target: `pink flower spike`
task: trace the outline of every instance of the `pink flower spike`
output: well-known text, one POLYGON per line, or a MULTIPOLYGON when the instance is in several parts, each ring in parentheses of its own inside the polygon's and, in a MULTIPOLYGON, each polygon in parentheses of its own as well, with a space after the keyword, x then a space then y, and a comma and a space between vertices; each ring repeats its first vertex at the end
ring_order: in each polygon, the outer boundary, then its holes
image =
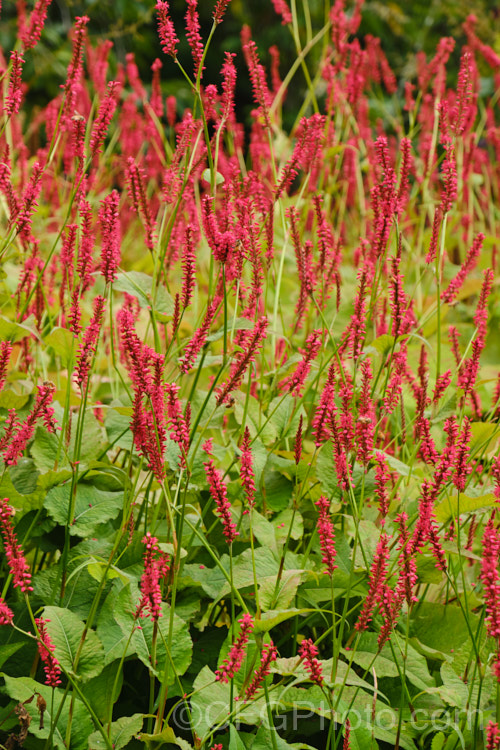
POLYGON ((117 270, 121 257, 121 246, 119 211, 119 205, 120 197, 117 191, 113 190, 101 203, 99 214, 99 221, 102 237, 101 264, 101 273, 107 283, 111 283, 117 279, 117 270))
POLYGON ((253 507, 255 504, 255 494, 256 490, 255 483, 255 477, 253 467, 253 461, 252 452, 250 446, 250 433, 248 427, 245 427, 243 440, 241 446, 240 469, 240 475, 245 494, 245 496, 248 506, 253 507))
POLYGON ((61 684, 61 668, 57 659, 54 655, 55 646, 50 639, 46 629, 46 623, 50 621, 40 617, 35 620, 38 630, 39 637, 38 640, 38 650, 43 663, 46 677, 45 684, 54 687, 61 684))
POLYGON ((162 613, 161 605, 162 601, 162 595, 160 583, 161 579, 165 577, 169 569, 168 564, 168 558, 159 550, 157 538, 148 531, 142 541, 145 546, 144 557, 144 570, 141 578, 140 587, 142 596, 135 614, 136 618, 141 617, 145 614, 150 617, 153 622, 157 622, 162 613))
POLYGON ((4 498, 0 503, 0 530, 2 535, 5 553, 10 572, 13 577, 14 583, 14 587, 19 587, 23 593, 32 592, 30 567, 26 561, 24 554, 17 538, 11 518, 14 512, 8 502, 8 498, 4 498))
POLYGON ((330 502, 325 496, 321 496, 315 504, 319 512, 319 516, 317 526, 318 532, 320 539, 320 546, 323 554, 322 561, 326 566, 326 572, 332 577, 334 570, 338 567, 335 563, 336 556, 336 552, 334 544, 335 539, 334 526, 330 514, 330 502))
POLYGON ((227 496, 227 491, 226 486, 222 480, 221 474, 215 467, 213 460, 211 459, 203 464, 210 488, 210 493, 212 498, 216 505, 218 515, 223 526, 223 532, 228 544, 231 544, 239 534, 231 515, 231 506, 227 496))
POLYGON ((91 131, 90 142, 90 150, 93 156, 100 153, 110 123, 114 114, 117 104, 118 95, 120 84, 118 81, 110 81, 107 88, 107 92, 101 103, 91 131))
POLYGON ((324 683, 324 679, 322 673, 322 667, 317 657, 319 652, 313 641, 310 639, 304 639, 301 643, 299 649, 299 654, 304 663, 305 668, 309 675, 311 681, 321 687, 324 683))
POLYGON ((180 43, 175 31, 174 25, 169 15, 169 3, 165 0, 157 0, 156 8, 158 19, 158 31, 163 52, 175 59, 177 55, 177 45, 180 43))
POLYGON ((262 651, 261 658, 261 662, 259 668, 254 671, 254 677, 246 689, 245 694, 245 699, 248 700, 253 697, 262 684, 266 676, 270 674, 271 663, 277 660, 277 650, 272 642, 269 644, 265 644, 262 651))
POLYGON ((0 595, 0 625, 9 625, 13 623, 14 614, 10 608, 7 605, 3 598, 0 595))
POLYGON ((498 724, 492 720, 490 720, 486 728, 486 737, 487 741, 486 750, 500 750, 500 730, 498 724))
POLYGON ((12 65, 8 92, 4 106, 4 110, 7 115, 10 116, 19 112, 22 99, 22 81, 21 79, 24 60, 22 53, 13 50, 10 57, 12 65))
POLYGON ((25 50, 34 48, 38 42, 41 36, 47 15, 48 9, 52 1, 53 0, 37 0, 30 17, 29 25, 26 26, 21 34, 22 43, 25 50))
POLYGON ((224 15, 229 4, 230 0, 217 0, 216 4, 213 11, 212 15, 214 22, 218 24, 222 22, 224 15))
POLYGON ((245 655, 246 649, 250 634, 253 629, 254 625, 251 615, 246 612, 238 622, 241 627, 241 631, 222 664, 216 672, 216 681, 227 683, 234 677, 241 667, 245 655))

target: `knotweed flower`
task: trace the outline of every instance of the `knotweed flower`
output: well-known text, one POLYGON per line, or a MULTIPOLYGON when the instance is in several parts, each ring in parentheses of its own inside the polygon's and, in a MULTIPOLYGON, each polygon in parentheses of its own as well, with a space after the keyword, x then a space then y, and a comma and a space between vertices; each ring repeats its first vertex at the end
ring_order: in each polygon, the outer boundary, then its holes
POLYGON ((222 480, 221 474, 215 467, 213 460, 203 463, 210 488, 210 493, 212 498, 216 505, 216 512, 222 522, 224 535, 228 544, 231 544, 239 534, 231 515, 231 506, 227 496, 227 491, 226 486, 222 480))
POLYGON ((268 644, 265 644, 262 650, 260 665, 258 669, 254 670, 254 677, 246 689, 245 694, 245 699, 248 700, 254 697, 255 694, 262 684, 266 676, 270 675, 271 666, 272 662, 276 661, 277 657, 277 650, 272 642, 268 644))
POLYGON ((10 57, 12 66, 11 71, 8 91, 4 107, 4 112, 9 116, 18 113, 22 99, 22 70, 24 62, 23 54, 17 51, 12 51, 10 57))
POLYGON ((166 384, 165 389, 167 399, 166 403, 167 415, 167 423, 170 430, 170 438, 179 445, 181 450, 180 465, 186 467, 186 457, 189 449, 190 437, 189 425, 183 415, 180 401, 178 395, 180 388, 177 384, 166 384))
POLYGON ((487 741, 486 750, 500 750, 500 730, 498 724, 492 720, 490 720, 486 728, 486 739, 487 741))
POLYGON ((54 432, 56 427, 56 423, 53 416, 54 410, 50 405, 52 401, 55 390, 54 384, 47 382, 39 386, 37 397, 33 408, 22 424, 20 424, 10 444, 3 454, 4 462, 9 465, 16 465, 26 446, 33 436, 36 424, 41 419, 49 432, 54 432))
POLYGON ((144 171, 137 165, 136 165, 133 158, 129 157, 127 161, 126 178, 129 195, 132 202, 134 211, 141 215, 143 219, 146 236, 146 247, 153 252, 155 241, 155 223, 152 217, 149 203, 144 184, 144 171))
POLYGON ((53 0, 37 0, 30 17, 29 25, 25 27, 21 35, 22 44, 25 50, 34 48, 38 42, 41 36, 47 15, 48 9, 52 1, 53 0))
POLYGON ((282 21, 282 25, 290 24, 293 21, 292 14, 288 5, 284 0, 272 0, 275 12, 281 17, 282 21))
POLYGON ((382 517, 381 524, 384 524, 389 508, 389 503, 390 499, 388 487, 391 477, 390 473, 388 469, 387 462, 384 454, 380 452, 377 452, 375 458, 376 458, 375 481, 375 492, 379 505, 379 510, 382 517))
POLYGON ((182 309, 184 310, 189 306, 194 292, 195 286, 196 258, 193 245, 193 227, 189 224, 186 228, 185 239, 185 243, 182 258, 183 278, 181 299, 182 309))
POLYGON ((7 371, 9 360, 12 350, 12 343, 8 341, 2 341, 0 344, 0 391, 2 390, 5 384, 7 371))
POLYGON ((97 344, 104 314, 106 299, 99 295, 95 297, 93 305, 94 313, 90 322, 84 333, 83 339, 77 354, 75 370, 75 380, 82 390, 85 388, 92 362, 92 358, 95 353, 97 348, 97 344))
POLYGON ((15 221, 17 230, 25 239, 29 238, 32 220, 32 216, 37 206, 37 199, 41 189, 41 178, 43 173, 43 169, 40 163, 36 162, 33 166, 32 172, 29 184, 24 192, 20 208, 16 216, 15 221))
POLYGON ((5 553, 10 572, 13 577, 13 583, 14 587, 19 587, 23 593, 32 591, 30 569, 17 538, 11 518, 14 512, 8 502, 8 498, 4 498, 0 503, 0 530, 2 535, 5 553))
POLYGON ((117 191, 113 190, 101 203, 99 214, 99 222, 101 230, 102 239, 101 260, 101 273, 107 283, 112 283, 117 277, 117 268, 120 262, 121 254, 120 249, 121 237, 120 239, 119 203, 120 198, 117 191))
POLYGON ((479 233, 475 238, 458 273, 441 294, 441 299, 450 305, 455 299, 458 294, 463 283, 472 270, 475 268, 480 254, 484 238, 484 233, 479 233))
POLYGON ((118 81, 109 81, 106 94, 101 103, 95 120, 92 129, 90 137, 90 150, 93 156, 99 153, 107 133, 108 128, 115 111, 117 105, 117 101, 120 84, 118 81))
POLYGON ((171 56, 175 59, 177 55, 177 45, 179 44, 179 40, 176 35, 174 25, 169 15, 169 3, 165 0, 157 0, 156 8, 158 19, 158 29, 162 50, 166 54, 171 56))
POLYGON ((265 316, 259 319, 254 328, 245 338, 243 351, 236 356, 231 366, 228 378, 216 391, 216 400, 219 405, 225 401, 232 390, 237 387, 243 378, 248 366, 254 361, 257 350, 261 345, 266 336, 266 332, 268 321, 265 316))
POLYGON ((245 494, 246 501, 249 507, 253 507, 255 504, 255 494, 256 490, 255 483, 255 476, 253 468, 253 458, 250 446, 250 433, 248 427, 245 427, 244 436, 241 446, 240 469, 240 475, 245 494))
POLYGON ((7 605, 3 598, 0 595, 0 625, 9 625, 13 623, 14 614, 10 608, 7 605))
POLYGON ((50 639, 46 629, 46 623, 51 621, 40 617, 35 619, 39 635, 37 643, 40 657, 44 665, 45 677, 45 684, 54 687, 61 684, 61 668, 58 660, 54 655, 55 647, 50 639))
POLYGON ((166 575, 168 571, 168 557, 162 554, 158 546, 158 541, 156 537, 152 536, 148 531, 142 541, 145 546, 144 557, 144 570, 140 581, 141 598, 135 614, 136 618, 146 615, 150 617, 152 621, 157 622, 162 614, 161 604, 162 602, 162 595, 160 582, 166 575))
POLYGON ((303 415, 301 414, 299 418, 299 423, 295 437, 294 444, 294 459, 297 467, 299 463, 301 458, 302 453, 303 431, 303 415))
POLYGON ((311 681, 321 687, 324 683, 321 664, 317 658, 319 652, 313 641, 310 639, 304 639, 301 643, 299 649, 299 655, 304 662, 305 668, 309 675, 311 681))
POLYGON ((187 344, 183 352, 183 356, 179 361, 179 367, 183 373, 187 373, 193 365, 198 355, 205 343, 210 328, 216 314, 218 305, 214 300, 207 305, 204 318, 200 327, 195 332, 191 339, 187 344))
POLYGON ((253 629, 254 625, 251 615, 246 612, 238 622, 241 627, 240 632, 223 663, 216 671, 216 681, 227 683, 234 677, 241 667, 244 658, 249 637, 253 629))
POLYGON ((186 24, 186 35, 192 54, 194 65, 193 75, 195 79, 200 75, 201 79, 200 67, 204 49, 201 37, 200 30, 199 16, 197 10, 198 0, 186 0, 187 4, 187 9, 185 18, 186 24))
POLYGON ((383 531, 378 542, 369 577, 369 588, 361 611, 358 620, 355 625, 356 630, 361 631, 366 629, 372 617, 375 607, 381 600, 386 579, 389 555, 388 542, 388 537, 383 531))
POLYGON ((326 566, 326 573, 332 577, 334 570, 338 567, 335 563, 336 556, 336 552, 334 544, 335 540, 334 526, 330 514, 330 502, 325 496, 321 496, 315 504, 318 508, 319 516, 317 524, 317 528, 320 539, 320 547, 323 554, 322 561, 326 566))
POLYGON ((318 329, 314 331, 307 337, 305 349, 299 351, 303 356, 302 360, 298 365, 294 373, 281 382, 278 387, 281 390, 286 390, 294 396, 301 396, 305 381, 311 368, 311 364, 317 356, 322 346, 322 331, 318 329))

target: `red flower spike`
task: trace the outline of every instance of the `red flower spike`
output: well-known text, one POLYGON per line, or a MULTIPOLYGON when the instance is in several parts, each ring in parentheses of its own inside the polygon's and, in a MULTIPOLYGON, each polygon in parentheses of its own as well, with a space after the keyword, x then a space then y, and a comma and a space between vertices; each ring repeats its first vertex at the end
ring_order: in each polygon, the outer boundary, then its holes
POLYGON ((253 458, 250 446, 250 433, 248 427, 245 427, 244 436, 241 446, 240 469, 240 475, 245 494, 246 501, 249 507, 253 507, 255 504, 255 494, 256 490, 255 483, 255 477, 253 467, 253 458))
POLYGON ((231 648, 228 655, 224 660, 222 665, 216 671, 216 681, 227 683, 234 677, 241 667, 245 655, 246 649, 250 634, 253 629, 254 625, 251 615, 246 612, 242 618, 238 621, 241 627, 240 633, 231 648))
POLYGON ((135 614, 135 618, 148 616, 156 623, 162 614, 161 604, 162 598, 160 580, 165 577, 169 569, 168 564, 168 557, 164 555, 159 550, 157 538, 148 531, 142 541, 145 546, 144 557, 144 570, 142 575, 140 584, 141 594, 141 599, 135 614))
POLYGON ((231 506, 227 496, 227 491, 226 486, 222 480, 222 475, 215 467, 213 460, 203 463, 210 488, 210 494, 215 503, 217 509, 216 512, 220 519, 223 526, 223 532, 228 544, 231 544, 239 534, 231 515, 231 506))
POLYGON ((338 566, 335 564, 336 552, 334 544, 335 538, 334 526, 330 514, 330 502, 325 496, 321 496, 315 504, 319 512, 319 516, 317 524, 317 528, 320 539, 320 547, 323 554, 322 561, 326 566, 326 571, 331 577, 334 571, 338 566))
POLYGON ((255 694, 262 684, 266 676, 270 675, 271 666, 272 662, 276 661, 277 657, 277 649, 272 642, 269 644, 265 644, 262 651, 260 667, 254 671, 254 677, 246 689, 245 694, 245 699, 248 700, 254 697, 255 694))
POLYGON ((23 593, 32 592, 30 567, 26 561, 24 554, 17 538, 11 518, 14 512, 8 502, 8 498, 4 498, 0 503, 0 530, 2 535, 5 553, 10 572, 13 577, 13 583, 14 587, 19 587, 23 593))
POLYGON ((311 681, 321 687, 324 683, 324 679, 322 673, 322 667, 317 658, 319 653, 317 648, 311 639, 304 639, 301 643, 299 649, 299 655, 304 662, 305 668, 309 675, 311 681))
POLYGON ((158 19, 158 31, 163 52, 175 59, 177 55, 177 45, 179 44, 179 40, 176 35, 174 25, 169 15, 169 3, 165 0, 157 0, 156 8, 158 19))
POLYGON ((3 598, 0 595, 0 625, 9 625, 13 623, 14 614, 10 608, 7 605, 3 598))
POLYGON ((18 113, 22 100, 22 70, 24 62, 23 54, 17 51, 12 51, 10 56, 11 64, 11 71, 9 83, 9 87, 4 107, 4 111, 8 117, 18 113))
POLYGON ((50 621, 40 617, 35 619, 39 634, 38 643, 38 649, 40 657, 44 665, 45 676, 46 676, 45 684, 54 687, 61 684, 61 668, 57 659, 54 655, 55 645, 51 642, 46 629, 46 623, 50 621))

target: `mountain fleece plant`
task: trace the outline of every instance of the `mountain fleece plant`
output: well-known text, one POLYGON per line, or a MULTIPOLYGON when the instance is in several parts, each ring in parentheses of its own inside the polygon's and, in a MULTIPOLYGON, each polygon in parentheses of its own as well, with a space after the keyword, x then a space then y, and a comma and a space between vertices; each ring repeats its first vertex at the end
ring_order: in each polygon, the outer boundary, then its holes
POLYGON ((259 50, 248 27, 241 30, 241 50, 225 52, 216 82, 204 79, 205 58, 214 35, 222 35, 229 0, 214 2, 211 30, 201 32, 196 0, 185 0, 185 28, 172 21, 168 1, 158 0, 153 13, 159 39, 148 76, 141 77, 132 50, 117 64, 110 42, 88 43, 86 15, 74 19, 65 69, 54 66, 61 93, 25 114, 23 70, 46 27, 49 0, 19 1, 16 49, 1 52, 0 199, 0 576, 0 744, 4 748, 92 750, 130 748, 204 750, 500 749, 500 394, 499 301, 500 56, 476 35, 474 16, 468 16, 458 70, 450 62, 456 41, 442 37, 432 59, 417 53, 411 79, 397 81, 378 39, 359 35, 363 1, 324 3, 324 25, 313 27, 307 2, 273 0, 274 10, 293 38, 298 55, 290 70, 281 69, 278 49, 259 50), (246 124, 234 115, 239 81, 250 77, 255 106, 246 124), (288 91, 303 79, 305 98, 289 133, 282 126, 288 91), (164 82, 176 76, 192 96, 192 107, 182 110, 164 82))

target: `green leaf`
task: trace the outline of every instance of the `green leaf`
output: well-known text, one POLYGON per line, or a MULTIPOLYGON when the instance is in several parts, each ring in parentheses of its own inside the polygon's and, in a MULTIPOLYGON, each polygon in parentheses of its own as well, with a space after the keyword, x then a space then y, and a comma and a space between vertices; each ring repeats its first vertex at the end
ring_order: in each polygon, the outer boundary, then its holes
POLYGON ((69 701, 64 690, 47 686, 37 682, 28 677, 15 678, 3 673, 2 676, 5 681, 5 691, 10 698, 23 703, 31 718, 29 733, 42 740, 47 740, 56 717, 58 722, 54 727, 51 747, 55 747, 61 750, 67 750, 65 738, 70 706, 73 705, 73 711, 70 750, 88 750, 88 737, 93 732, 94 728, 87 709, 81 700, 76 697, 69 701), (24 703, 34 696, 38 692, 46 702, 46 708, 44 716, 44 728, 40 728, 40 718, 36 698, 30 702, 24 703))
POLYGON ((495 446, 498 438, 497 432, 498 428, 497 424, 492 422, 472 422, 470 426, 471 428, 471 432, 470 451, 472 455, 480 450, 480 455, 488 454, 486 453, 495 446))
POLYGON ((316 470, 317 476, 321 484, 323 491, 330 497, 340 498, 342 494, 338 484, 337 474, 335 468, 333 456, 333 447, 331 439, 325 443, 321 448, 319 452, 316 464, 316 470))
POLYGON ((24 495, 28 495, 34 492, 37 486, 37 480, 39 475, 33 460, 25 457, 20 457, 16 466, 10 466, 8 469, 11 481, 17 492, 24 495))
POLYGON ((71 362, 73 357, 74 351, 75 338, 70 330, 60 327, 55 327, 44 339, 46 345, 53 349, 56 355, 60 357, 65 366, 68 366, 71 362))
POLYGON ((154 624, 149 617, 143 617, 140 621, 141 629, 137 628, 138 623, 134 616, 138 604, 139 596, 138 591, 133 598, 131 586, 127 585, 122 590, 117 597, 113 616, 127 638, 133 629, 131 644, 138 657, 162 682, 165 678, 165 672, 168 671, 167 685, 174 684, 177 675, 183 675, 192 661, 192 642, 187 624, 181 618, 174 614, 172 620, 172 633, 170 633, 171 613, 166 604, 162 604, 162 614, 157 621, 156 660, 153 665, 153 638, 155 630, 154 624), (168 653, 168 645, 171 640, 171 649, 168 653))
POLYGON ((10 341, 12 344, 18 342, 30 335, 34 335, 39 340, 39 336, 36 327, 36 322, 34 316, 31 315, 20 324, 0 315, 0 341, 10 341))
POLYGON ((113 401, 107 411, 105 419, 105 427, 109 443, 116 447, 130 451, 133 447, 133 435, 130 429, 131 415, 127 414, 123 414, 118 410, 124 406, 118 401, 113 401))
POLYGON ((123 682, 123 670, 121 667, 120 660, 116 659, 113 663, 107 664, 99 675, 87 681, 83 687, 83 692, 97 716, 102 722, 107 721, 111 714, 112 708, 120 694, 123 682))
MULTIPOLYGON (((153 278, 149 275, 142 272, 134 271, 125 272, 119 273, 117 278, 112 287, 118 291, 126 292, 136 297, 141 308, 146 309, 153 307, 153 278)), ((155 314, 160 320, 171 317, 174 311, 174 303, 172 298, 163 286, 159 286, 157 290, 154 307, 155 314)))
MULTIPOLYGON (((114 750, 120 750, 128 745, 131 739, 141 731, 143 723, 143 715, 138 713, 131 716, 122 717, 111 723, 111 742, 114 750)), ((108 747, 101 733, 97 730, 88 739, 88 743, 89 750, 100 750, 108 747)))
POLYGON ((246 750, 245 745, 239 737, 238 732, 233 724, 230 725, 229 746, 229 750, 246 750))
POLYGON ((284 476, 280 472, 266 468, 263 474, 261 492, 262 496, 265 500, 267 506, 274 511, 282 511, 288 508, 291 502, 294 484, 284 476))
POLYGON ((379 354, 384 355, 389 353, 394 345, 395 340, 393 335, 388 334, 382 334, 372 341, 369 346, 374 348, 379 354))
POLYGON ((298 615, 305 614, 314 610, 303 608, 291 608, 286 610, 273 610, 266 612, 261 615, 261 619, 255 620, 254 627, 254 634, 268 632, 281 623, 298 615))
POLYGON ((21 648, 25 644, 22 642, 16 642, 10 643, 2 644, 0 650, 0 669, 6 661, 21 648))
POLYGON ((102 671, 104 664, 104 653, 102 645, 96 633, 92 630, 87 631, 83 645, 80 650, 81 640, 85 625, 76 614, 65 608, 46 606, 44 610, 44 618, 48 620, 46 627, 49 637, 55 648, 55 655, 65 670, 71 674, 75 674, 85 681, 97 675, 102 671), (79 656, 76 668, 73 668, 78 651, 79 656))
POLYGON ((0 408, 9 409, 15 408, 18 412, 28 401, 31 395, 27 394, 18 394, 11 390, 3 390, 0 394, 0 408))
POLYGON ((442 502, 435 506, 435 511, 436 519, 441 523, 446 523, 451 519, 456 519, 458 513, 463 514, 474 512, 488 507, 495 506, 497 502, 495 495, 491 492, 476 496, 469 494, 453 495, 445 498, 442 502))
MULTIPOLYGON (((461 647, 469 638, 469 631, 461 608, 452 604, 443 605, 436 602, 421 602, 411 624, 411 636, 415 636, 424 644, 445 654, 451 655, 461 647)), ((469 611, 468 616, 470 628, 473 632, 477 632, 480 617, 469 611)))
MULTIPOLYGON (((123 493, 101 491, 89 485, 78 483, 74 515, 69 528, 71 535, 83 537, 92 536, 99 525, 117 517, 123 506, 123 493)), ((70 501, 71 485, 67 484, 52 488, 47 494, 44 505, 51 517, 58 523, 65 526, 68 519, 68 509, 70 501)))
POLYGON ((440 732, 434 736, 432 740, 431 746, 431 750, 442 750, 444 746, 446 740, 446 736, 441 732, 440 732))
POLYGON ((263 611, 274 609, 280 610, 285 609, 291 604, 295 597, 298 587, 308 575, 308 571, 298 570, 284 570, 281 577, 279 584, 276 591, 276 577, 269 577, 263 580, 259 587, 259 600, 263 611))
POLYGON ((268 548, 277 555, 278 551, 276 541, 275 530, 272 523, 254 509, 252 512, 252 530, 255 536, 261 545, 268 548))
MULTIPOLYGON (((35 433, 35 439, 30 449, 30 452, 36 467, 41 473, 49 470, 53 470, 57 456, 59 439, 55 433, 50 433, 44 428, 38 426, 35 433)), ((61 458, 64 458, 64 454, 61 450, 61 458)))
POLYGON ((147 747, 156 750, 156 748, 161 747, 166 744, 172 744, 181 748, 181 750, 193 750, 192 745, 185 740, 181 738, 176 737, 171 726, 166 726, 160 733, 156 734, 141 733, 140 740, 145 743, 147 747))
POLYGON ((284 396, 278 396, 272 400, 268 408, 268 412, 269 418, 275 429, 278 437, 283 438, 290 434, 295 435, 298 428, 301 413, 303 413, 302 409, 295 411, 295 400, 289 393, 284 396))

